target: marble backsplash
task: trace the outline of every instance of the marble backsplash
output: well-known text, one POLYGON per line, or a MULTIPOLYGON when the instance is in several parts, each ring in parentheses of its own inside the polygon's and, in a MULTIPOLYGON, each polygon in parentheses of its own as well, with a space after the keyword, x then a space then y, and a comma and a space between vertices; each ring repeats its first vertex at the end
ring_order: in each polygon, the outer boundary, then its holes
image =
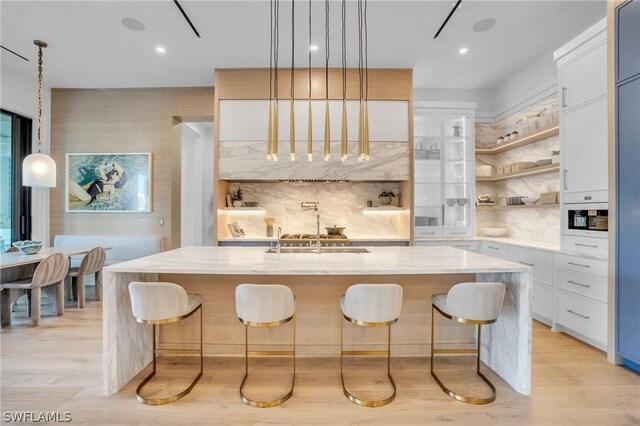
MULTIPOLYGON (((393 191, 397 196, 393 201, 394 206, 400 201, 400 184, 396 182, 385 183, 377 182, 230 182, 230 190, 242 189, 244 201, 257 201, 266 211, 258 214, 245 212, 219 211, 219 219, 224 223, 237 222, 245 232, 247 237, 266 237, 265 216, 275 217, 274 232, 281 226, 283 233, 316 233, 316 213, 320 214, 321 224, 321 233, 325 233, 324 226, 346 226, 345 234, 351 238, 369 238, 373 237, 390 238, 409 238, 408 224, 409 210, 386 212, 366 212, 362 210, 367 204, 367 200, 371 200, 378 205, 378 195, 383 191, 393 191), (311 210, 301 211, 302 201, 320 202, 318 212, 311 210)), ((226 234, 222 232, 221 238, 231 237, 225 228, 226 234)))

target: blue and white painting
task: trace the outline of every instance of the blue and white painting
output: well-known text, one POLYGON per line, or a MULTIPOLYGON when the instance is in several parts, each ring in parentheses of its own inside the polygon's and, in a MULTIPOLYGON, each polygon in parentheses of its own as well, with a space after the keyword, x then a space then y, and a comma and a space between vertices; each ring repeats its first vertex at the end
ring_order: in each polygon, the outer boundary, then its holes
POLYGON ((151 212, 151 153, 71 153, 66 155, 67 183, 66 198, 67 212, 151 212))

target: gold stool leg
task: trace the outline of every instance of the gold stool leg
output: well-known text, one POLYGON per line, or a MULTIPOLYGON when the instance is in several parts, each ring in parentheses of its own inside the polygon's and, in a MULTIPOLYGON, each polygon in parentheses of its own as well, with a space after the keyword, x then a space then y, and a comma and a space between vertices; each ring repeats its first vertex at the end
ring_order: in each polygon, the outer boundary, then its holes
POLYGON ((268 408, 278 406, 290 399, 293 394, 295 382, 296 365, 295 346, 296 341, 295 336, 295 315, 292 319, 293 339, 293 351, 256 351, 252 352, 248 351, 248 325, 245 324, 245 374, 239 389, 240 395, 242 402, 252 407, 261 408, 268 408), (248 360, 251 355, 287 355, 292 356, 293 368, 293 375, 290 389, 287 393, 276 399, 267 401, 260 401, 252 399, 246 396, 244 392, 244 387, 248 378, 248 360))
POLYGON ((138 386, 136 390, 136 397, 137 401, 143 404, 153 406, 167 404, 178 400, 190 393, 203 374, 203 318, 202 307, 197 308, 200 309, 200 348, 199 352, 200 356, 200 369, 198 374, 189 386, 188 388, 176 394, 163 398, 147 398, 142 396, 141 392, 144 387, 155 375, 157 371, 156 327, 160 328, 159 325, 152 325, 152 334, 153 354, 152 371, 138 386))
POLYGON ((386 351, 344 351, 343 347, 344 333, 344 319, 341 314, 341 328, 340 351, 340 371, 343 390, 344 395, 352 402, 358 405, 366 407, 381 407, 389 404, 395 399, 397 390, 395 382, 390 371, 390 353, 391 325, 388 325, 388 342, 386 351), (393 389, 392 394, 387 398, 380 400, 370 400, 357 397, 347 390, 344 379, 343 370, 343 363, 344 355, 387 355, 387 374, 393 389))
POLYGON ((463 402, 476 405, 483 405, 493 402, 496 398, 496 387, 489 381, 485 375, 480 372, 481 338, 481 325, 477 323, 478 338, 477 345, 477 349, 473 350, 461 349, 441 349, 436 351, 434 348, 434 314, 435 310, 432 304, 431 344, 431 351, 430 370, 432 375, 442 390, 448 395, 454 399, 463 402), (492 393, 489 397, 483 398, 479 398, 461 395, 449 389, 440 379, 436 374, 434 370, 434 357, 436 353, 445 354, 458 354, 471 353, 476 354, 476 372, 491 389, 492 393))

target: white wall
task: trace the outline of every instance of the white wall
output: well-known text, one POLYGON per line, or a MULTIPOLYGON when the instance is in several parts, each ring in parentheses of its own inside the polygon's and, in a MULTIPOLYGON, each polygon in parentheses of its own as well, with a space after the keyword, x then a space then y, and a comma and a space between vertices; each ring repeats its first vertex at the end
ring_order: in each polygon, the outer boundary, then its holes
MULTIPOLYGON (((37 65, 34 59, 28 62, 2 51, 0 66, 0 108, 32 118, 33 122, 33 150, 37 152, 37 65)), ((43 241, 45 245, 49 245, 50 238, 49 215, 49 189, 43 188, 32 188, 32 239, 43 241)), ((50 128, 49 122, 51 107, 51 89, 45 85, 43 91, 43 145, 42 151, 49 154, 50 128)), ((57 164, 58 183, 63 182, 64 165, 57 164)), ((44 71, 44 77, 46 83, 46 58, 45 56, 44 71)))
POLYGON ((212 165, 213 153, 213 128, 212 123, 182 123, 181 128, 182 137, 181 146, 181 246, 196 246, 213 245, 213 198, 214 194, 213 185, 214 173, 212 165))

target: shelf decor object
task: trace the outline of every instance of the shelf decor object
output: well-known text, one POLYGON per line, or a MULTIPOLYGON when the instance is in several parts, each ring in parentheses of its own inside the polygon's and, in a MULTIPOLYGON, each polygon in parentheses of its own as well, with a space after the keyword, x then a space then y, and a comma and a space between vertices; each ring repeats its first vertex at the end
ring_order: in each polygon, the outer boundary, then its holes
POLYGON ((534 133, 525 135, 508 142, 490 147, 484 148, 476 148, 475 153, 478 155, 495 155, 531 144, 551 137, 559 135, 559 123, 553 123, 539 130, 534 133))
POLYGON ((40 40, 34 40, 34 44, 38 47, 38 128, 37 132, 38 152, 31 154, 24 158, 22 166, 22 182, 23 186, 34 187, 56 187, 56 162, 48 155, 42 153, 42 84, 43 56, 42 49, 47 47, 47 43, 40 40))
POLYGON ((476 181, 481 182, 493 182, 523 177, 540 175, 543 174, 557 172, 559 171, 559 164, 547 164, 549 165, 535 167, 527 169, 521 171, 513 172, 501 175, 489 176, 476 176, 476 181))

